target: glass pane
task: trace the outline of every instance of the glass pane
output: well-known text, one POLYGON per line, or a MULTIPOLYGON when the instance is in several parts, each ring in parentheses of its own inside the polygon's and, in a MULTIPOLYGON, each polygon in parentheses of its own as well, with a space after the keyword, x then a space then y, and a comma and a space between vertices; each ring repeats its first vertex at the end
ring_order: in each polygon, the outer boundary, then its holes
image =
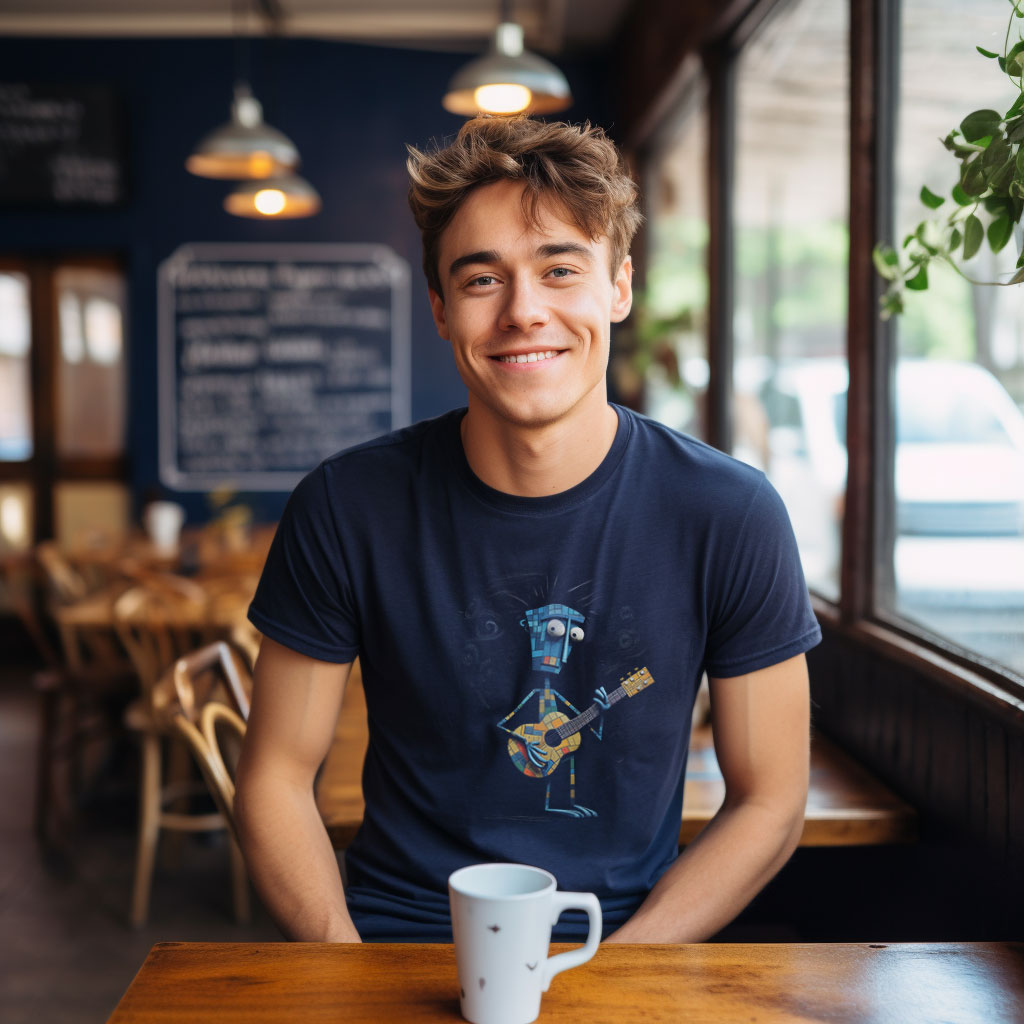
POLYGON ((113 482, 67 483, 59 483, 54 489, 56 538, 62 547, 72 549, 103 547, 128 533, 130 526, 130 496, 126 485, 113 482))
POLYGON ((28 550, 32 546, 33 534, 33 496, 29 484, 0 484, 0 552, 20 552, 28 550))
POLYGON ((58 367, 58 445, 61 456, 114 456, 122 453, 124 446, 125 406, 125 375, 123 349, 124 285, 121 274, 111 270, 84 267, 64 266, 57 269, 56 282, 60 338, 60 359, 58 367))
POLYGON ((738 65, 736 171, 733 196, 735 264, 733 454, 763 469, 784 499, 793 522, 809 586, 830 599, 838 597, 840 537, 846 478, 845 424, 848 231, 848 44, 847 5, 819 0, 798 0, 767 22, 742 52, 738 65))
MULTIPOLYGON (((896 323, 894 474, 888 511, 888 539, 880 551, 878 605, 960 645, 1024 674, 1024 295, 1020 288, 974 287, 950 269, 930 269, 930 289, 908 295, 905 314, 896 323)), ((984 108, 1008 109, 1017 94, 994 62, 977 54, 975 44, 1002 53, 1011 8, 983 0, 903 0, 902 15, 901 86, 898 125, 896 226, 899 239, 931 213, 918 201, 922 185, 947 198, 958 177, 959 165, 939 142, 971 111, 984 108), (970 21, 970 39, 963 35, 965 19, 970 21)), ((1020 250, 1013 240, 997 257, 985 247, 964 269, 976 280, 1008 280, 1020 250)))
POLYGON ((642 406, 647 414, 674 428, 702 438, 704 434, 704 400, 709 374, 706 316, 708 296, 707 265, 708 222, 707 215, 707 111, 702 97, 672 142, 654 157, 646 189, 649 223, 649 246, 646 292, 639 295, 631 320, 641 346, 633 361, 635 378, 643 393, 642 406))
POLYGON ((22 461, 31 457, 33 451, 30 364, 31 330, 29 281, 26 276, 17 272, 0 271, 0 461, 22 461))

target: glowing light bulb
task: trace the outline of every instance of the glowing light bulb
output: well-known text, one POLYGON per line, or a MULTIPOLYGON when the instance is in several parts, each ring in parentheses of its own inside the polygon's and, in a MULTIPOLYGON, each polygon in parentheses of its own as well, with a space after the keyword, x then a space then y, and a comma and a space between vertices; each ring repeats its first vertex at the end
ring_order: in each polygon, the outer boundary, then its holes
POLYGON ((510 83, 490 84, 478 87, 474 90, 474 100, 479 110, 487 113, 504 114, 517 113, 524 110, 529 106, 532 99, 532 94, 530 89, 522 85, 510 83))
POLYGON ((274 188, 258 190, 253 198, 253 204, 260 213, 271 217, 282 212, 286 204, 286 196, 282 190, 274 188))

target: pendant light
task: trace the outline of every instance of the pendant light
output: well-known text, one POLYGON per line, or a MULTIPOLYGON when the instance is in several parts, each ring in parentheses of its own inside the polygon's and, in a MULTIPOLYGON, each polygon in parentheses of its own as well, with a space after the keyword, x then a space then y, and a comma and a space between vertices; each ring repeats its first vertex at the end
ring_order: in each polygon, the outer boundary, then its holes
POLYGON ((224 200, 224 208, 232 215, 257 219, 292 219, 313 216, 321 209, 321 199, 315 188, 306 180, 295 174, 282 174, 264 179, 241 182, 224 200))
POLYGON ((560 111, 571 105, 572 97, 567 80, 554 64, 524 49, 523 27, 511 19, 510 0, 503 0, 500 19, 489 52, 466 65, 455 74, 442 101, 444 108, 453 113, 468 116, 484 113, 510 115, 523 112, 540 114, 560 111))
POLYGON ((262 107, 252 94, 247 82, 239 80, 235 85, 230 121, 206 135, 186 161, 186 169, 197 176, 220 179, 250 179, 265 178, 273 174, 296 167, 299 162, 299 154, 293 143, 281 132, 265 123, 262 118, 262 107))

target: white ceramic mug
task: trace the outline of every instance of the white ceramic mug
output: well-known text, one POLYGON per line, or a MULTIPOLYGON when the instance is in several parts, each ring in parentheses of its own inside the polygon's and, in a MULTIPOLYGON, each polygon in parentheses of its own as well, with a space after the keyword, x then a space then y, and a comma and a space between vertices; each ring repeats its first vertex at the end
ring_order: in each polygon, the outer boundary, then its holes
POLYGON ((593 893, 558 892, 555 876, 543 869, 515 863, 486 863, 458 869, 449 877, 449 893, 463 1017, 474 1024, 529 1024, 539 1016, 541 998, 555 974, 586 962, 595 954, 601 938, 602 916, 598 899, 593 893), (584 946, 548 958, 551 930, 565 909, 583 909, 589 917, 589 934, 584 946))
POLYGON ((155 501, 146 506, 144 520, 147 533, 154 547, 162 552, 173 552, 177 550, 181 530, 185 517, 185 510, 181 505, 168 501, 155 501))

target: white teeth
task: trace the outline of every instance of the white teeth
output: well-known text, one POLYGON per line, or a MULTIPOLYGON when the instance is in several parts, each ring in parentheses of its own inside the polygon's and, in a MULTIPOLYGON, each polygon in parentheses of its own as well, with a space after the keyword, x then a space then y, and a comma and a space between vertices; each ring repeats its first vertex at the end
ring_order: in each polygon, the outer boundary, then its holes
POLYGON ((557 351, 550 350, 543 352, 531 352, 527 354, 523 354, 503 356, 498 356, 497 360, 508 363, 518 363, 535 362, 553 358, 558 354, 557 351))

